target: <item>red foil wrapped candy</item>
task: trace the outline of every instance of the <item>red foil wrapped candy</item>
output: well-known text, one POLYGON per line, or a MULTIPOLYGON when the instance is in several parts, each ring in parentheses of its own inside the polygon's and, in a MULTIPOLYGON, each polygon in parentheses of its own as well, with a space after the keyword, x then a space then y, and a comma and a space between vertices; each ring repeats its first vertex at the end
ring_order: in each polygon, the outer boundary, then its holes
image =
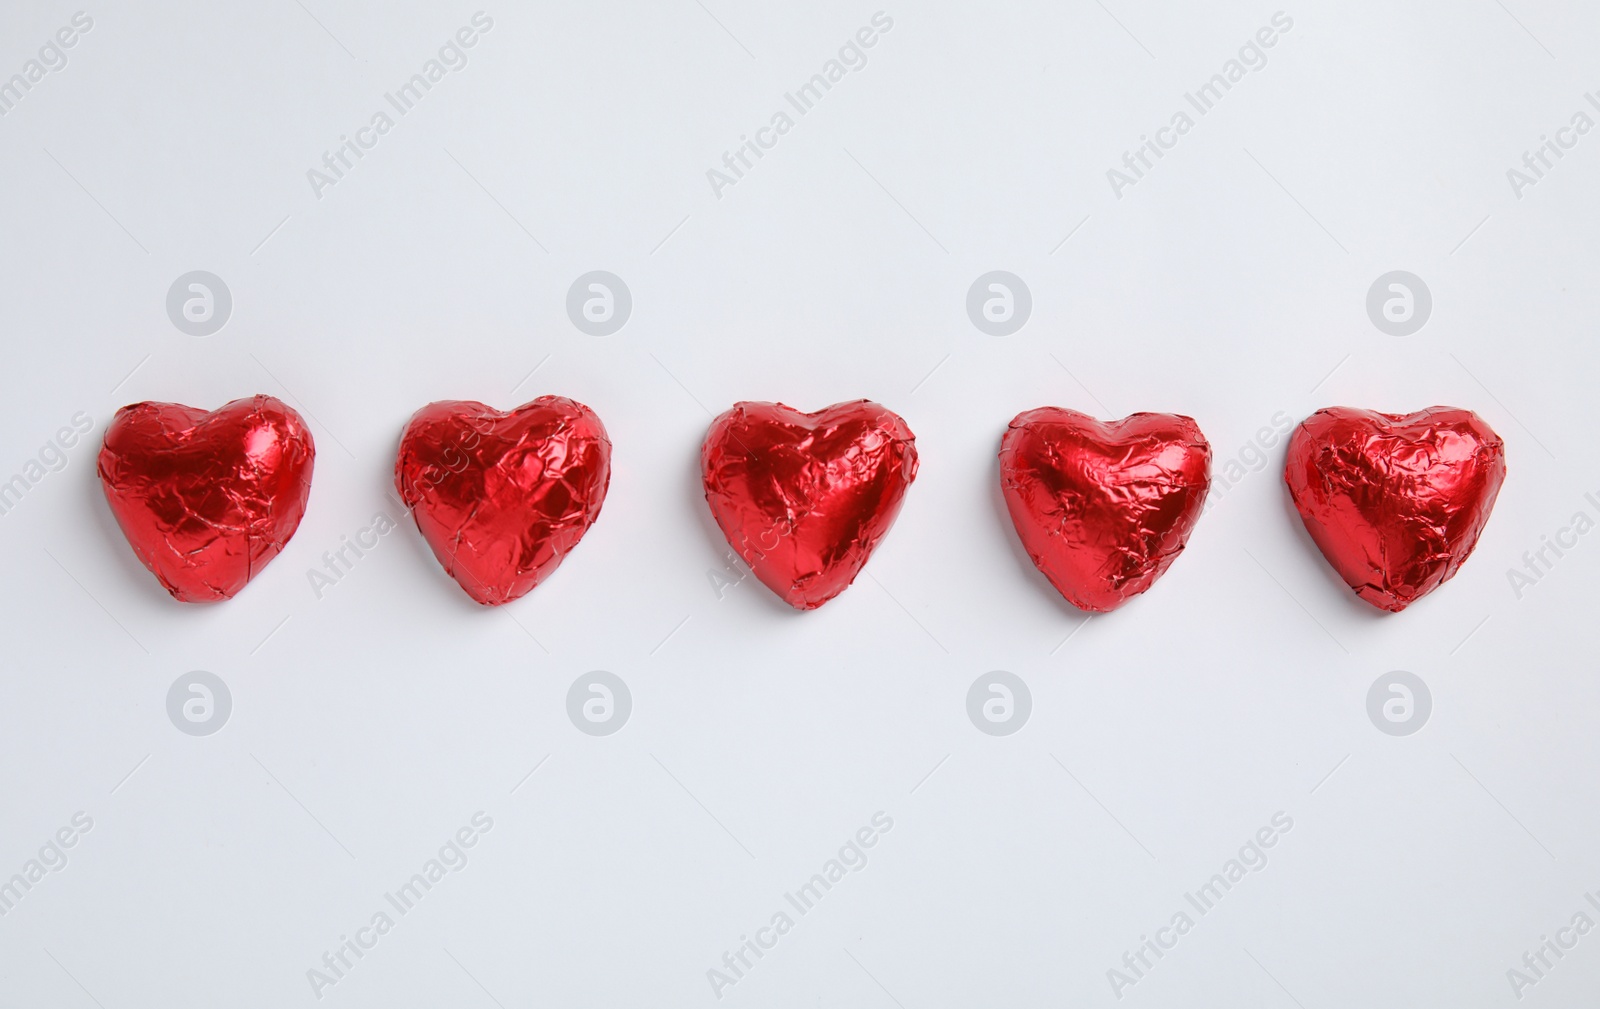
POLYGON ((1439 406, 1402 416, 1343 407, 1321 409, 1301 423, 1290 436, 1285 474, 1289 491, 1311 537, 1331 565, 1363 601, 1396 613, 1452 577, 1471 553, 1489 517, 1506 473, 1504 445, 1499 436, 1472 411, 1439 406))
POLYGON ((1139 413, 1107 423, 1075 411, 1047 406, 1017 415, 1002 438, 1000 454, 1002 492, 1018 535, 1033 562, 1069 603, 1089 612, 1107 612, 1148 589, 1177 558, 1200 516, 1209 487, 1211 448, 1193 419, 1175 414, 1139 413))
POLYGON ((611 444, 599 417, 587 406, 563 397, 544 396, 504 414, 476 401, 450 401, 431 403, 414 413, 402 436, 395 471, 397 490, 442 567, 473 600, 484 605, 501 605, 527 594, 560 565, 599 515, 609 484, 611 444))
POLYGON ((230 599, 285 547, 301 521, 309 493, 315 456, 313 438, 299 414, 276 398, 261 395, 233 401, 212 412, 172 403, 143 402, 123 407, 109 424, 98 459, 98 472, 109 506, 136 555, 176 600, 190 603, 230 599))
POLYGON ((876 403, 860 400, 805 414, 782 404, 743 401, 712 421, 701 455, 704 490, 712 514, 732 547, 762 583, 797 610, 816 609, 849 586, 893 523, 918 468, 914 436, 902 419, 876 403))

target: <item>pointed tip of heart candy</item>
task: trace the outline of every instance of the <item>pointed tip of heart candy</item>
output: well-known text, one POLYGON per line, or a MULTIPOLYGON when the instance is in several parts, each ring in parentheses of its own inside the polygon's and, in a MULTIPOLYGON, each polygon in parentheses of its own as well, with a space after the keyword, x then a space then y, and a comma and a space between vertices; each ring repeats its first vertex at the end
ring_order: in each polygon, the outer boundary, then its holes
POLYGON ((1411 598, 1403 598, 1390 590, 1372 586, 1362 586, 1352 590, 1356 596, 1373 607, 1386 613, 1399 613, 1407 608, 1422 595, 1411 598))
POLYGON ((763 582, 783 602, 798 612, 809 612, 820 608, 840 595, 854 584, 864 567, 841 582, 835 579, 824 579, 825 571, 786 585, 763 582), (813 581, 824 584, 820 589, 815 584, 809 585, 804 583, 813 581))

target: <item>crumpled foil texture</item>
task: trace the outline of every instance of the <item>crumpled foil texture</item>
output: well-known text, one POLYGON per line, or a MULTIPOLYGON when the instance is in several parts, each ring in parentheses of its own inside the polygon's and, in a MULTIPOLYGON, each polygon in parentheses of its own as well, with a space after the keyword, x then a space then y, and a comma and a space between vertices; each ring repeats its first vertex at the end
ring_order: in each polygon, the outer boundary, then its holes
POLYGON ((415 412, 403 432, 395 468, 396 488, 425 540, 444 569, 474 601, 484 605, 500 605, 527 594, 557 568, 598 517, 609 485, 611 444, 600 418, 588 407, 565 397, 545 396, 505 413, 473 401, 437 401, 415 412))
POLYGON ((1169 568, 1184 547, 1202 511, 1209 487, 1211 450, 1197 424, 1185 415, 1140 413, 1109 423, 1069 409, 1046 407, 1019 413, 1002 438, 1000 456, 1002 492, 1015 529, 1029 557, 1061 595, 1076 608, 1095 613, 1109 612, 1147 589, 1169 568))
POLYGON ((714 420, 703 443, 701 459, 704 490, 711 512, 732 548, 760 581, 790 605, 803 611, 818 608, 850 585, 894 522, 918 466, 914 436, 902 418, 876 403, 865 400, 838 404, 807 414, 778 403, 740 402, 714 420))
POLYGON ((233 401, 212 412, 173 403, 141 402, 121 408, 108 427, 98 458, 97 470, 110 508, 136 555, 175 599, 185 602, 210 602, 232 598, 284 548, 300 524, 309 494, 315 453, 312 436, 298 413, 276 398, 259 395, 233 401))
POLYGON ((1321 409, 1301 423, 1290 436, 1285 473, 1288 490, 1310 536, 1332 566, 1363 601, 1396 613, 1453 577, 1475 547, 1507 472, 1503 440, 1480 418, 1469 410, 1437 406, 1403 416, 1344 407, 1321 409))

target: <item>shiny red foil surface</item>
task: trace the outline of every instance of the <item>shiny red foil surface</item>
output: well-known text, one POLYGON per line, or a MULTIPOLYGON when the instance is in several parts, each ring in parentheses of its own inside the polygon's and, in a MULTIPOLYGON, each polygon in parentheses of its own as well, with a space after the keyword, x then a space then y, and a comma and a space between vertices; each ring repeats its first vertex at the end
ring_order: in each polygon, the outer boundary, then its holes
POLYGON ((563 397, 545 396, 504 413, 477 402, 449 401, 431 403, 414 413, 402 435, 395 472, 397 490, 444 570, 479 604, 500 605, 525 595, 558 567, 598 517, 609 485, 611 444, 599 417, 587 406, 563 397))
POLYGON ((1024 412, 1013 419, 1000 444, 1001 489, 1017 533, 1031 560, 1069 603, 1088 612, 1108 612, 1148 589, 1176 560, 1201 514, 1209 487, 1211 449, 1196 423, 1187 416, 1139 412, 1119 421, 1105 422, 1069 409, 1046 407, 1024 412))
POLYGON ((1284 479, 1309 534, 1331 565, 1365 602, 1396 613, 1452 577, 1471 553, 1489 517, 1506 472, 1504 445, 1499 436, 1472 411, 1439 406, 1399 416, 1345 407, 1321 409, 1301 423, 1290 436, 1284 479))
POLYGON ((837 404, 813 413, 803 413, 781 404, 743 401, 714 420, 703 443, 701 461, 705 493, 711 512, 733 549, 762 583, 797 610, 816 609, 848 587, 891 527, 918 469, 913 433, 900 417, 874 402, 860 401, 837 404))
POLYGON ((109 506, 136 555, 175 599, 185 602, 210 602, 232 598, 285 547, 301 521, 309 493, 315 456, 313 438, 299 414, 278 399, 261 395, 233 401, 212 412, 172 403, 143 402, 123 407, 109 424, 98 459, 98 472, 109 506))

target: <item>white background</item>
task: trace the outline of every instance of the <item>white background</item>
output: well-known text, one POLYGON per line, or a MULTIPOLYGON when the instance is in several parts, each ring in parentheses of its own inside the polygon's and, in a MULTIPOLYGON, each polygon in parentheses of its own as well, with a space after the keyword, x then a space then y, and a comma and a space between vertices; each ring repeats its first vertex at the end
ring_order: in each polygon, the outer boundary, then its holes
MULTIPOLYGON (((95 827, 0 923, 0 1004, 20 1006, 713 1006, 711 969, 879 810, 895 827, 721 1002, 749 1006, 1493 1007, 1517 1003, 1505 973, 1599 889, 1594 591, 1600 537, 1586 537, 1518 600, 1506 575, 1600 490, 1593 338, 1600 137, 1587 137, 1519 200, 1505 171, 1587 104, 1600 18, 1578 4, 1313 2, 1285 9, 1295 26, 1145 179, 1115 198, 1105 175, 1279 9, 1246 3, 927 3, 885 8, 895 27, 738 185, 715 197, 705 175, 879 9, 831 0, 776 11, 738 0, 498 5, 467 66, 444 81, 320 200, 304 174, 472 18, 473 3, 273 2, 110 5, 52 73, 0 120, 1 476, 10 477, 81 409, 96 431, 0 521, 5 663, 0 671, 0 877, 10 877, 80 809, 95 827), (997 439, 1015 412, 1050 403, 1108 416, 1153 409, 1193 415, 1224 464, 1273 418, 1337 404, 1404 412, 1440 403, 1475 409, 1506 439, 1510 474, 1477 552, 1455 580, 1397 617, 1357 602, 1313 549, 1281 486, 1282 451, 1215 501, 1179 561, 1146 596, 1083 627, 1017 548, 997 492, 997 439), (444 576, 412 527, 399 528, 318 600, 306 573, 384 508, 398 432, 413 409, 434 399, 477 398, 504 409, 543 393, 575 397, 600 413, 615 443, 613 481, 600 520, 555 576, 515 605, 481 610, 444 576), (711 573, 736 578, 698 489, 697 450, 710 416, 739 399, 779 399, 806 410, 865 395, 899 411, 916 433, 923 466, 898 522, 857 584, 817 613, 791 613, 751 579, 718 593, 711 573), (147 398, 211 407, 258 391, 282 397, 308 416, 319 448, 308 514, 287 550, 232 602, 204 608, 171 602, 120 538, 93 474, 98 436, 118 406, 147 398), (318 1002, 305 974, 480 809, 495 825, 454 872, 318 1002), (1105 974, 1280 810, 1295 823, 1270 856, 1119 1002, 1105 974), (613 270, 632 288, 633 318, 613 337, 584 336, 566 317, 567 286, 592 269, 613 270), (1366 316, 1367 287, 1394 268, 1416 272, 1433 291, 1433 318, 1413 337, 1385 337, 1366 316), (235 309, 216 336, 187 337, 165 315, 167 287, 195 268, 224 277, 235 309), (1027 281, 1034 314, 1015 336, 984 336, 965 315, 966 288, 995 268, 1027 281), (633 718, 611 737, 582 735, 565 714, 568 685, 599 668, 631 686, 633 718), (234 713, 217 735, 191 738, 167 720, 167 687, 194 668, 226 680, 234 713), (967 687, 996 668, 1028 682, 1034 710, 1022 732, 995 739, 967 720, 967 687), (1422 732, 1395 739, 1367 719, 1367 688, 1395 668, 1422 676, 1435 706, 1422 732)), ((27 0, 0 11, 0 78, 16 73, 77 7, 27 0)), ((1600 936, 1587 938, 1523 999, 1530 1006, 1575 1006, 1600 985, 1600 936)))

